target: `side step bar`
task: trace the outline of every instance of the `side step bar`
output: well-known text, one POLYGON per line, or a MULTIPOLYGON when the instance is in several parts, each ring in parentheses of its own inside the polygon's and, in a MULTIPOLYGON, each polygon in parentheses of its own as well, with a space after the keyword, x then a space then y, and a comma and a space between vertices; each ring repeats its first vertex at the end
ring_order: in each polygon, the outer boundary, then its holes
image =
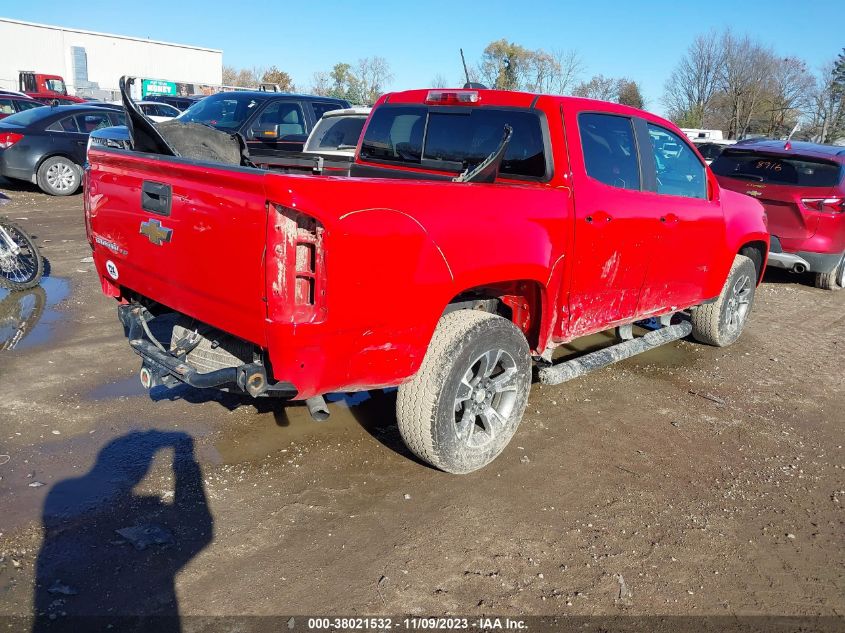
POLYGON ((538 372, 540 381, 543 385, 556 385, 584 375, 590 372, 688 336, 692 331, 692 323, 685 321, 674 325, 666 326, 656 330, 648 332, 644 336, 626 341, 595 352, 589 353, 575 359, 540 368, 538 372))

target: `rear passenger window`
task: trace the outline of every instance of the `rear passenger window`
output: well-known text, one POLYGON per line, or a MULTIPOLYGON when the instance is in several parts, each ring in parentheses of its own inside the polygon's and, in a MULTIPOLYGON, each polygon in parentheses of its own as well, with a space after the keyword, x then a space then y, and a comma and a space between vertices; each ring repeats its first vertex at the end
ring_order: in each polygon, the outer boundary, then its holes
POLYGON ((56 121, 45 129, 52 131, 65 132, 73 132, 75 133, 79 131, 75 118, 73 116, 69 116, 56 121))
POLYGON ((640 173, 637 147, 631 118, 614 115, 593 113, 581 113, 579 117, 579 127, 587 174, 591 177, 607 185, 623 189, 640 190, 640 173))
POLYGON ((12 102, 10 99, 0 99, 0 114, 5 115, 10 115, 15 113, 16 111, 12 102))
POLYGON ((43 106, 43 104, 34 100, 18 100, 17 105, 18 111, 23 111, 43 106))
POLYGON ((336 103, 318 102, 312 102, 311 105, 315 116, 315 120, 319 120, 326 112, 341 109, 344 107, 336 103))
POLYGON ((706 174, 704 166, 687 143, 674 133, 662 127, 649 123, 648 128, 656 168, 657 184, 657 193, 661 194, 703 199, 706 199, 706 174))
POLYGON ((427 110, 420 107, 383 107, 377 109, 367 127, 361 151, 362 158, 404 163, 419 164, 421 160, 427 110))
POLYGON ((80 132, 87 134, 99 129, 111 126, 111 122, 107 113, 98 114, 80 114, 75 117, 80 132))

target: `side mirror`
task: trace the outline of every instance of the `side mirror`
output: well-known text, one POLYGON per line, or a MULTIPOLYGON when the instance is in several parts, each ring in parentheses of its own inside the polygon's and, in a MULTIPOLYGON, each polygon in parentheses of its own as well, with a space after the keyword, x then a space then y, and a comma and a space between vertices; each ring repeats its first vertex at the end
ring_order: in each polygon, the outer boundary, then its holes
POLYGON ((275 141, 279 140, 279 125, 263 125, 259 124, 254 126, 252 130, 251 138, 255 140, 266 141, 275 141))

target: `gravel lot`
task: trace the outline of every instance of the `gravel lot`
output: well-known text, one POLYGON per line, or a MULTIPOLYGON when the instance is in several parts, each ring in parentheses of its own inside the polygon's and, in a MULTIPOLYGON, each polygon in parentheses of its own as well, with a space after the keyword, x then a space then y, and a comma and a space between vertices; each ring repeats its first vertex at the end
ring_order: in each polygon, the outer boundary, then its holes
MULTIPOLYGON (((332 396, 330 421, 313 423, 302 406, 283 407, 188 389, 143 391, 136 376, 140 364, 123 337, 113 301, 101 295, 84 234, 81 197, 49 198, 29 186, 0 181, 0 188, 14 199, 4 212, 35 234, 50 265, 44 292, 25 299, 0 293, 0 325, 20 306, 44 306, 40 320, 13 349, 0 353, 0 616, 41 614, 55 625, 75 615, 100 615, 177 614, 184 616, 330 614, 695 616, 770 615, 845 616, 845 422, 842 354, 845 349, 845 294, 815 290, 806 278, 768 272, 747 331, 735 346, 722 350, 680 341, 561 387, 534 387, 522 427, 505 453, 488 468, 463 478, 439 473, 409 457, 396 431, 393 392, 332 396)), ((185 617, 185 629, 212 630, 214 623, 185 617)), ((815 621, 826 630, 841 629, 842 619, 815 621)))

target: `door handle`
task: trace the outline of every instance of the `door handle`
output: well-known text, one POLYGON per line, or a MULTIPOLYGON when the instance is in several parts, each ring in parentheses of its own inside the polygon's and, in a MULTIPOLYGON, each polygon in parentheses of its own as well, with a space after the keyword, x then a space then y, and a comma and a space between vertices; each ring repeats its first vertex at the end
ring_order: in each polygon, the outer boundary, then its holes
POLYGON ((170 216, 171 210, 172 194, 171 185, 152 181, 144 181, 142 185, 141 196, 141 208, 159 215, 170 216))
POLYGON ((597 224, 601 225, 609 222, 613 219, 609 214, 603 211, 597 211, 590 215, 586 216, 585 221, 590 224, 597 224))

